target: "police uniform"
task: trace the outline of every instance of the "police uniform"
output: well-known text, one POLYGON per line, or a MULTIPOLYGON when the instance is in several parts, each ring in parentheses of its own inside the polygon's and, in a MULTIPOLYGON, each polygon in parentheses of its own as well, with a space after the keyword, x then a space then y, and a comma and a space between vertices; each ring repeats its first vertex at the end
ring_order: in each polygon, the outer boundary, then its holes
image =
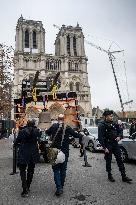
MULTIPOLYGON (((112 121, 108 121, 104 120, 98 124, 98 139, 101 145, 103 146, 104 150, 107 148, 109 152, 105 152, 106 168, 107 173, 108 171, 108 176, 109 180, 113 182, 115 181, 113 177, 112 178, 111 169, 112 153, 113 153, 116 159, 118 167, 119 167, 119 171, 121 172, 122 180, 126 182, 128 182, 133 181, 127 177, 126 178, 125 169, 121 156, 121 154, 120 149, 118 145, 117 137, 121 137, 122 133, 120 128, 118 127, 120 126, 112 121)), ((105 115, 103 116, 105 116, 113 114, 110 110, 109 112, 106 111, 105 115)))

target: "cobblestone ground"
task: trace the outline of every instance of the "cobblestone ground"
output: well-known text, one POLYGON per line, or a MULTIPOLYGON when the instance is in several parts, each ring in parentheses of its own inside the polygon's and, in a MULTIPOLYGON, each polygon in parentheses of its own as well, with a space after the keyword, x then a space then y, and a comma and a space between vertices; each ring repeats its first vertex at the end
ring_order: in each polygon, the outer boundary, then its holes
POLYGON ((0 205, 77 205, 81 204, 88 205, 92 204, 95 205, 136 205, 136 163, 132 162, 127 164, 125 164, 128 176, 133 177, 133 184, 127 184, 122 182, 117 166, 114 158, 112 164, 113 170, 113 174, 117 182, 112 183, 107 180, 107 175, 105 171, 105 163, 102 153, 88 153, 88 160, 92 167, 88 168, 83 167, 83 158, 79 158, 79 149, 74 148, 70 146, 70 154, 68 166, 66 183, 64 189, 64 195, 58 198, 54 195, 55 191, 55 186, 54 184, 51 166, 49 164, 41 163, 37 164, 32 184, 30 195, 28 198, 22 198, 20 194, 22 190, 21 187, 21 183, 19 174, 11 175, 10 174, 12 171, 12 147, 10 144, 8 139, 1 139, 0 142, 0 205))

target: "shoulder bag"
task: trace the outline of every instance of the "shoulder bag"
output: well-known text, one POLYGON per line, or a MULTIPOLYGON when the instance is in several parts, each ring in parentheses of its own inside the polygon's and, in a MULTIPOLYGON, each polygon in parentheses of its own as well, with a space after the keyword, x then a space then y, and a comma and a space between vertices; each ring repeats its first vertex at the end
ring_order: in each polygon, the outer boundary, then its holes
MULTIPOLYGON (((55 164, 63 163, 65 160, 65 154, 59 149, 51 147, 49 147, 48 150, 47 156, 49 161, 52 165, 57 165, 55 164)), ((64 124, 63 132, 62 136, 61 145, 62 146, 63 141, 65 134, 66 127, 64 124)), ((56 137, 60 128, 61 127, 59 127, 54 137, 50 146, 54 143, 56 137)))

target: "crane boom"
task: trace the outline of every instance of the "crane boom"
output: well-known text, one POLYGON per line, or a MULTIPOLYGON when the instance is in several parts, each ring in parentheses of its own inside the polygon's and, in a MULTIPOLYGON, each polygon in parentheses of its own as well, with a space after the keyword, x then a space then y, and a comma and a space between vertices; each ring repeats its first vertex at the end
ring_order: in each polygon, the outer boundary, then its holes
POLYGON ((119 86, 116 75, 113 63, 113 58, 115 60, 116 59, 114 55, 113 54, 113 53, 117 53, 122 52, 122 50, 120 51, 112 51, 112 52, 108 50, 103 49, 103 48, 92 43, 86 40, 85 41, 86 43, 94 47, 99 50, 108 54, 109 60, 111 64, 114 77, 116 85, 119 98, 121 106, 122 111, 124 114, 124 104, 123 104, 121 95, 120 91, 119 86))
POLYGON ((94 44, 93 43, 86 40, 85 41, 85 42, 93 47, 94 47, 99 50, 107 53, 108 55, 108 51, 102 48, 101 47, 94 44))
POLYGON ((121 95, 118 83, 115 71, 112 60, 112 57, 110 51, 108 54, 110 62, 111 62, 112 69, 115 81, 117 89, 120 102, 122 110, 123 114, 124 112, 124 104, 123 104, 121 95))

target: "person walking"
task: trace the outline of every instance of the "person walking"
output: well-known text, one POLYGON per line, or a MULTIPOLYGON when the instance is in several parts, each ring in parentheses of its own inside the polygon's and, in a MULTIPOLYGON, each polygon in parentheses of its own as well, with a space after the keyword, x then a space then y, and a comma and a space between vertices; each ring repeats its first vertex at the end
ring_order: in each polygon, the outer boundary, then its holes
POLYGON ((50 136, 51 136, 51 141, 53 141, 52 147, 59 149, 65 154, 65 161, 62 163, 57 164, 53 165, 52 166, 53 171, 54 175, 54 179, 56 186, 56 190, 55 195, 57 196, 61 196, 59 195, 63 194, 63 189, 65 181, 66 175, 67 164, 69 155, 69 136, 72 136, 76 138, 79 138, 79 134, 77 133, 69 126, 64 125, 64 115, 62 114, 61 113, 58 117, 58 123, 54 123, 50 128, 46 130, 46 134, 50 136), (63 137, 63 141, 62 139, 63 137))
POLYGON ((108 174, 108 177, 109 181, 114 182, 115 182, 115 180, 112 175, 111 170, 112 153, 113 153, 116 159, 119 170, 121 173, 123 183, 124 182, 130 183, 133 180, 126 176, 125 169, 121 156, 120 147, 119 149, 118 142, 120 139, 121 134, 122 134, 120 129, 119 128, 118 124, 113 122, 113 111, 109 110, 108 110, 103 113, 104 120, 99 123, 98 126, 98 139, 104 150, 105 154, 106 166, 106 170, 108 174))
POLYGON ((123 139, 123 124, 121 120, 119 120, 117 121, 120 131, 120 139, 123 139))
POLYGON ((80 148, 80 155, 81 153, 80 157, 83 157, 84 155, 84 160, 85 164, 82 166, 87 167, 91 167, 91 166, 88 162, 87 157, 86 148, 88 145, 88 143, 90 139, 88 135, 89 135, 89 132, 84 129, 83 131, 79 132, 80 136, 79 138, 80 148))
POLYGON ((130 130, 129 131, 130 135, 131 135, 136 132, 136 120, 133 120, 130 126, 130 130))
POLYGON ((30 187, 33 177, 35 165, 39 160, 38 141, 40 137, 40 132, 35 125, 35 121, 33 120, 28 120, 27 125, 23 128, 25 129, 20 130, 16 139, 13 145, 18 147, 17 162, 17 166, 19 167, 21 180, 22 182, 22 186, 23 190, 21 194, 22 197, 27 197, 30 190, 30 187), (27 168, 27 172, 26 170, 27 168))

